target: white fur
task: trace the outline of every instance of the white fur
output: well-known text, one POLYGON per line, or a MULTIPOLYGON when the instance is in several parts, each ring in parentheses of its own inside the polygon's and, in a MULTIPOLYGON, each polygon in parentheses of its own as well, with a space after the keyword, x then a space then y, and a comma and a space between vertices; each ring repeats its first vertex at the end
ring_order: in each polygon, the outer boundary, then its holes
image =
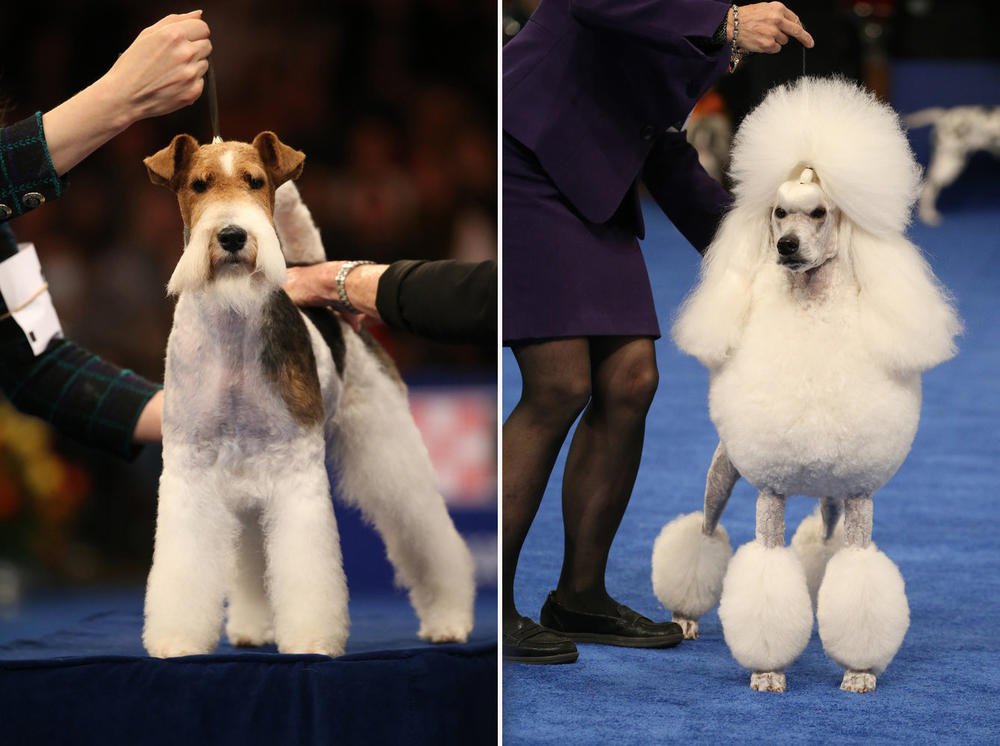
MULTIPOLYGON (((195 228, 170 286, 180 294, 167 350, 163 428, 163 461, 153 562, 147 585, 143 642, 150 655, 164 657, 211 652, 218 641, 226 596, 229 601, 228 637, 236 645, 257 645, 274 640, 281 652, 341 655, 349 632, 348 599, 327 469, 336 474, 342 499, 358 506, 382 534, 399 583, 407 588, 420 621, 419 635, 434 642, 464 641, 473 627, 474 579, 472 558, 447 513, 426 450, 411 416, 405 389, 350 328, 341 322, 346 348, 344 376, 338 374, 328 347, 312 323, 303 315, 316 362, 325 415, 323 425, 304 426, 294 419, 260 366, 262 315, 267 297, 284 278, 284 261, 267 217, 252 209, 223 205, 208 209, 195 228), (228 224, 239 224, 257 244, 258 271, 209 280, 207 256, 211 233, 228 224)), ((291 219, 300 221, 284 234, 297 240, 303 207, 291 219)))
MULTIPOLYGON (((894 111, 847 81, 804 78, 774 90, 744 121, 736 137, 731 168, 736 199, 706 254, 698 284, 683 303, 672 331, 676 344, 710 369, 709 411, 732 467, 765 496, 805 495, 838 500, 870 496, 890 479, 908 454, 918 424, 921 402, 921 372, 953 356, 961 325, 950 298, 916 248, 903 237, 917 189, 919 171, 894 111)), ((904 635, 906 602, 901 577, 887 558, 862 563, 846 559, 846 548, 829 560, 833 547, 844 542, 838 533, 824 546, 818 517, 805 520, 793 542, 806 563, 805 571, 789 550, 741 547, 728 566, 719 612, 732 654, 747 667, 766 672, 795 658, 810 634, 805 621, 818 584, 818 611, 825 648, 835 660, 875 668, 887 666, 904 635)), ((849 669, 843 686, 857 692, 874 689, 874 680, 849 669)), ((762 688, 783 687, 783 682, 758 680, 762 688)))
POLYGON ((740 546, 730 562, 725 576, 719 610, 725 640, 734 658, 744 667, 757 672, 780 672, 800 655, 807 645, 812 629, 813 615, 804 572, 798 558, 790 548, 780 547, 767 548, 760 542, 754 541, 740 546))
POLYGON ((168 283, 168 293, 175 296, 187 291, 210 291, 236 306, 244 309, 248 301, 246 295, 259 297, 262 292, 255 288, 246 288, 242 282, 210 283, 210 244, 216 234, 227 225, 236 225, 246 230, 248 247, 252 242, 257 247, 254 270, 246 278, 262 279, 276 287, 282 285, 286 278, 286 265, 274 226, 260 207, 249 201, 235 200, 215 203, 205 209, 195 224, 190 227, 190 236, 181 257, 168 283))
POLYGON ((726 530, 719 524, 711 537, 702 533, 703 513, 699 511, 678 517, 664 526, 654 543, 652 558, 652 581, 655 594, 665 608, 686 619, 695 620, 712 610, 719 602, 726 568, 732 555, 732 550, 726 530))
POLYGON ((843 517, 839 519, 829 540, 824 540, 825 532, 822 518, 818 508, 801 522, 790 543, 800 560, 804 569, 813 609, 816 609, 818 591, 828 562, 833 555, 844 546, 843 517))
POLYGON ((906 598, 904 581, 896 565, 872 544, 863 549, 850 547, 842 549, 829 561, 818 597, 817 619, 824 650, 835 661, 852 671, 870 671, 877 675, 885 669, 898 651, 909 625, 909 609, 906 598))
POLYGON ((287 260, 291 263, 309 264, 323 262, 326 258, 319 231, 312 218, 310 212, 303 202, 294 181, 287 181, 276 189, 275 198, 275 227, 287 260))

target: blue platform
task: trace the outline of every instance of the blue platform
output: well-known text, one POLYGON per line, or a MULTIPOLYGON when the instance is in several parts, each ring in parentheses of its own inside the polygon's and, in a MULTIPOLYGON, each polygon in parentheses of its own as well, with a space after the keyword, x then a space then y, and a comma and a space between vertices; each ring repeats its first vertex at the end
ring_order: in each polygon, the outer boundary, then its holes
POLYGON ((0 744, 19 744, 240 744, 424 743, 429 744, 462 744, 494 740, 497 728, 496 600, 493 588, 481 594, 476 604, 476 626, 467 644, 429 645, 416 638, 417 620, 404 594, 370 593, 351 598, 351 633, 345 655, 335 660, 321 656, 279 655, 273 645, 248 653, 223 641, 214 655, 161 660, 147 658, 141 644, 142 588, 56 593, 28 600, 15 616, 0 620, 0 744))

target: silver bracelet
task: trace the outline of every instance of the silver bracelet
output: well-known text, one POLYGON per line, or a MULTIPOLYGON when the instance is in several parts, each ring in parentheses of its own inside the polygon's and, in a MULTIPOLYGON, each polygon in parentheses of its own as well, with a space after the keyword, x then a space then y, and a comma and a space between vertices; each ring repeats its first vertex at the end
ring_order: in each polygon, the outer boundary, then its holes
POLYGON ((351 271, 358 266, 368 264, 374 264, 374 261, 364 260, 353 260, 343 264, 336 275, 335 282, 339 302, 343 309, 351 313, 358 314, 364 313, 350 303, 346 289, 346 278, 351 271))
POLYGON ((744 53, 738 46, 738 36, 739 26, 738 7, 734 4, 732 5, 734 26, 734 32, 731 44, 731 55, 729 67, 729 72, 733 73, 739 64, 744 53))

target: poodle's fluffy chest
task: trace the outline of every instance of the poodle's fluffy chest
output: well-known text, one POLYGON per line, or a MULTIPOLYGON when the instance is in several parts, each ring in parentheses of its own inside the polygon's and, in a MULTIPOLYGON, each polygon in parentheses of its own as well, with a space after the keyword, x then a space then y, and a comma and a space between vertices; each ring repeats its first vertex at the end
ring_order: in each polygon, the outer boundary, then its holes
POLYGON ((791 288, 787 272, 776 267, 761 273, 755 284, 749 314, 739 346, 710 378, 710 413, 731 460, 743 477, 756 487, 785 495, 833 496, 870 494, 882 486, 901 465, 915 436, 920 406, 920 374, 901 376, 889 372, 866 350, 860 328, 856 285, 842 277, 814 294, 791 288))

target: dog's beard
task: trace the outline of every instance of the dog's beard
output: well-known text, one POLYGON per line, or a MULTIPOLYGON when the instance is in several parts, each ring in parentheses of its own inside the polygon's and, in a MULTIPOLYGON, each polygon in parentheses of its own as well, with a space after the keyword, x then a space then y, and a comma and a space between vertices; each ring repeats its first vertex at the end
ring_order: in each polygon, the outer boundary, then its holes
POLYGON ((247 307, 246 295, 261 292, 261 283, 278 288, 286 281, 286 266, 279 242, 272 223, 262 211, 244 203, 215 205, 204 213, 190 231, 184 230, 189 239, 167 286, 168 295, 177 295, 189 291, 205 291, 207 295, 215 297, 238 310, 247 307), (210 244, 216 232, 230 223, 242 227, 256 242, 256 258, 254 266, 245 272, 212 272, 210 244))

